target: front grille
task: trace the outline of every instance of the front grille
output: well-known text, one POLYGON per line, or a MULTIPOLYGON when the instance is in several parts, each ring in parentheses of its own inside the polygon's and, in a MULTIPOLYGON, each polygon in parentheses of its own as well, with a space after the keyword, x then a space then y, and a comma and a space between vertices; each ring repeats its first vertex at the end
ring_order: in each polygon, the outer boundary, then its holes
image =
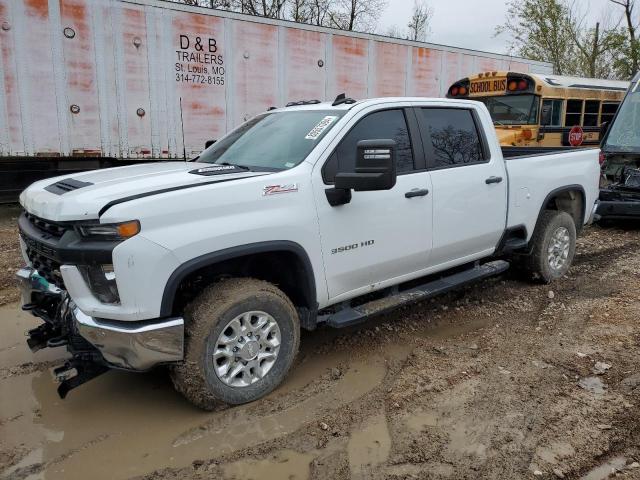
POLYGON ((65 289, 64 283, 60 271, 60 263, 44 255, 27 244, 26 253, 33 266, 44 279, 60 288, 65 289))
POLYGON ((53 236, 59 238, 68 230, 72 228, 67 224, 54 222, 37 217, 25 211, 25 216, 30 223, 37 229, 42 232, 53 236))
POLYGON ((68 223, 61 223, 43 219, 25 211, 23 216, 27 221, 38 233, 37 235, 27 235, 26 232, 21 232, 26 248, 26 254, 33 266, 44 279, 60 288, 65 289, 60 270, 61 263, 57 259, 58 257, 55 246, 52 242, 61 239, 65 232, 74 228, 68 223))

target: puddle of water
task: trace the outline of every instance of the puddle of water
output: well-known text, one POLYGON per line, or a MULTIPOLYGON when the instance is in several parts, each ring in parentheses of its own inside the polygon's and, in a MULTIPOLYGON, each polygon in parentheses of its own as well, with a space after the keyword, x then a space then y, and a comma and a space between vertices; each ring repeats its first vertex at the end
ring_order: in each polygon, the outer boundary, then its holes
POLYGON ((428 411, 421 411, 414 414, 410 415, 405 418, 405 423, 412 431, 417 432, 422 432, 425 428, 430 427, 436 427, 438 423, 439 414, 434 411, 430 410, 428 411))
POLYGON ((30 452, 26 455, 17 463, 13 466, 1 472, 0 473, 2 479, 9 478, 19 470, 26 469, 32 465, 36 465, 42 462, 42 449, 35 449, 30 452))
POLYGON ((352 478, 370 478, 372 473, 376 470, 378 466, 386 461, 389 455, 391 447, 391 441, 388 429, 385 415, 383 414, 369 419, 366 425, 360 430, 353 433, 350 438, 347 449, 352 478))
POLYGON ((626 463, 626 458, 622 457, 615 457, 604 464, 597 467, 592 470, 587 474, 579 480, 604 480, 608 478, 619 470, 621 470, 625 467, 626 463))
POLYGON ((478 422, 459 422, 451 427, 449 434, 449 443, 446 449, 456 454, 461 454, 467 456, 475 456, 481 460, 485 460, 487 456, 486 451, 486 445, 480 442, 480 438, 489 438, 487 430, 489 425, 478 422))
MULTIPOLYGON (((325 410, 336 408, 353 401, 379 385, 386 372, 383 358, 353 360, 348 371, 322 392, 274 414, 260 415, 260 402, 215 413, 206 413, 191 407, 171 387, 165 376, 158 374, 132 374, 113 371, 87 384, 63 401, 58 398, 48 372, 24 375, 0 382, 2 401, 9 398, 18 410, 20 402, 33 397, 32 407, 23 408, 24 417, 0 427, 0 436, 14 446, 24 443, 28 447, 41 449, 47 479, 102 479, 125 478, 145 474, 163 467, 186 467, 195 460, 210 458, 281 437, 316 419, 325 410)), ((318 357, 313 361, 323 363, 326 359, 318 357)))
POLYGON ((585 390, 598 395, 601 395, 605 393, 606 386, 599 377, 585 377, 579 381, 578 385, 585 390))
POLYGON ((573 456, 575 454, 575 450, 571 444, 566 442, 557 442, 547 446, 538 448, 536 452, 537 456, 549 464, 557 465, 561 459, 573 456))
POLYGON ((479 380, 469 380, 457 385, 451 390, 440 394, 432 409, 414 411, 405 415, 401 423, 401 427, 419 433, 425 430, 434 429, 446 433, 449 442, 444 446, 451 458, 457 458, 461 455, 466 456, 474 456, 481 460, 487 459, 487 448, 486 443, 490 438, 494 425, 491 420, 487 421, 473 416, 469 418, 465 413, 465 402, 472 397, 479 384, 479 380))
POLYGON ((26 338, 25 334, 28 330, 36 327, 43 322, 29 313, 22 311, 17 304, 0 306, 0 368, 8 368, 13 367, 30 362, 42 362, 62 358, 66 352, 63 348, 51 349, 44 349, 33 354, 26 346, 26 338))
POLYGON ((313 455, 300 453, 290 450, 283 450, 275 454, 272 458, 261 460, 246 459, 223 466, 224 478, 228 480, 252 480, 273 479, 304 480, 308 479, 310 474, 310 463, 314 457, 313 455))

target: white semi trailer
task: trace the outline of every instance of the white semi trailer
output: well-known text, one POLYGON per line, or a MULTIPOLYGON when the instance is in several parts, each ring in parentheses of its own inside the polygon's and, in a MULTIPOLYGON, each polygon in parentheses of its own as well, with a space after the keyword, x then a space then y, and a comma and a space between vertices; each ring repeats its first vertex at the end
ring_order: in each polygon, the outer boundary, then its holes
POLYGON ((539 73, 553 73, 550 64, 502 55, 325 28, 152 0, 0 0, 0 198, 13 199, 30 181, 58 174, 138 161, 189 158, 201 151, 206 141, 217 138, 259 112, 297 100, 328 100, 343 92, 354 98, 397 96, 441 97, 452 82, 474 72, 502 70, 539 73))

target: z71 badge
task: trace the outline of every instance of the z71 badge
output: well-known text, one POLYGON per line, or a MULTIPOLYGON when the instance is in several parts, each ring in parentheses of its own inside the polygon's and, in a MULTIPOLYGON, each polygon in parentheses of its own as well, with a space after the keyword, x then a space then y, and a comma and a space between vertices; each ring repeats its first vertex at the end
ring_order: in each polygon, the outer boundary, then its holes
POLYGON ((297 182, 292 184, 276 185, 265 186, 263 189, 263 196, 264 196, 289 193, 293 193, 298 191, 298 186, 297 182))

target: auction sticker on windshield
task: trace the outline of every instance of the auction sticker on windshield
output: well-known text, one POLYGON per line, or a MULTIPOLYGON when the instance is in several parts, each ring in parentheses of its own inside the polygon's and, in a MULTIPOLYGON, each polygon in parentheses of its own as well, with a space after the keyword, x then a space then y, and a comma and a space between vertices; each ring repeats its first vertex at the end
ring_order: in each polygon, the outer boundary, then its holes
POLYGON ((326 116, 306 135, 305 139, 312 140, 317 140, 320 136, 338 117, 336 116, 326 116))

